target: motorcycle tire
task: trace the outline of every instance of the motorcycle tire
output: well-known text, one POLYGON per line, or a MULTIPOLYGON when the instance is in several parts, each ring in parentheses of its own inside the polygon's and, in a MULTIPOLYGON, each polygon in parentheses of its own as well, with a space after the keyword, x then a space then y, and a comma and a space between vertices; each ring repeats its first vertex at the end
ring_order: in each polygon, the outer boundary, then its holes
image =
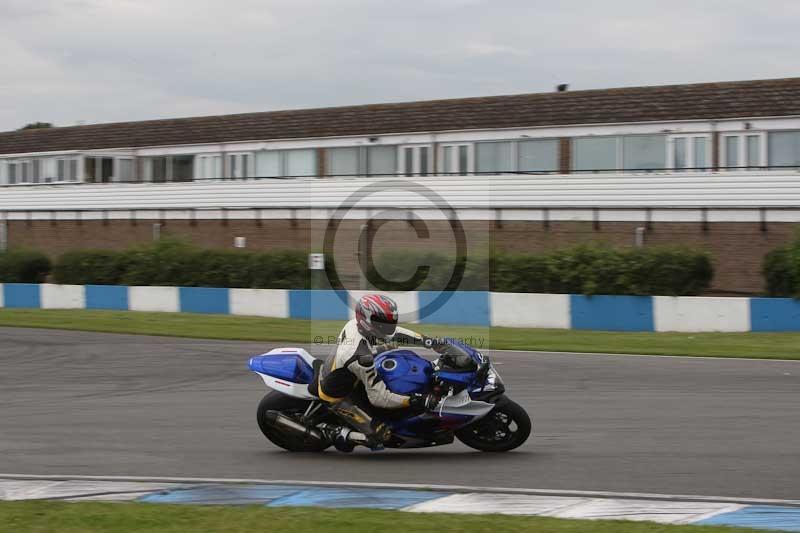
POLYGON ((522 445, 529 438, 532 428, 532 424, 529 416, 525 410, 519 405, 506 397, 503 397, 491 412, 483 418, 457 431, 455 435, 464 444, 474 449, 487 452, 504 452, 512 450, 522 445))
POLYGON ((288 416, 300 415, 306 410, 309 402, 291 397, 276 391, 269 391, 259 403, 257 411, 257 419, 260 430, 268 440, 277 446, 291 452, 321 452, 332 445, 326 441, 322 442, 303 438, 280 430, 269 424, 266 420, 266 412, 272 410, 281 412, 288 416))

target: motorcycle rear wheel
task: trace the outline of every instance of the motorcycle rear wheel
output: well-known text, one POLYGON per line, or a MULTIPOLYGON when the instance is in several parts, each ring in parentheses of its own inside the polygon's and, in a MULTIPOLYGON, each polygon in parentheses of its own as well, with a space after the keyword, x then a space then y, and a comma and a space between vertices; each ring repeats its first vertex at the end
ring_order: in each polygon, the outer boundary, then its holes
POLYGON ((474 423, 456 432, 456 437, 464 444, 474 449, 487 452, 504 452, 512 450, 522 445, 529 438, 532 428, 532 424, 529 416, 525 410, 519 405, 506 397, 503 397, 488 415, 474 423))
POLYGON ((297 418, 302 415, 310 402, 290 397, 277 391, 269 391, 259 403, 257 411, 257 419, 259 427, 266 438, 277 446, 291 452, 321 452, 332 445, 326 441, 319 441, 303 438, 283 431, 269 424, 266 420, 266 412, 271 410, 278 411, 292 418, 297 418))

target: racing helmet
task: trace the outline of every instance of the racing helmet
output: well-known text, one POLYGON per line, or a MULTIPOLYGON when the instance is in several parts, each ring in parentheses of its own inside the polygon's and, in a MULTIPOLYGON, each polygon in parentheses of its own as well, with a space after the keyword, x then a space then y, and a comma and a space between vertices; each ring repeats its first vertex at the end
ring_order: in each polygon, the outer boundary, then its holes
POLYGON ((359 332, 366 337, 374 337, 378 339, 383 339, 391 337, 395 332, 398 320, 398 314, 397 305, 394 300, 386 296, 379 294, 368 294, 360 298, 355 306, 355 317, 359 332))

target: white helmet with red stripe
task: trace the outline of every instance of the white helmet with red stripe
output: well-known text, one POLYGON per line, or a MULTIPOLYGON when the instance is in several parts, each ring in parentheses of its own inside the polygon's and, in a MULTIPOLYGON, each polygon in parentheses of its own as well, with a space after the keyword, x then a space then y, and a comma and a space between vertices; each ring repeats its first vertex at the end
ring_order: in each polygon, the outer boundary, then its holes
POLYGON ((383 339, 391 337, 395 332, 398 320, 398 315, 397 304, 390 298, 380 294, 369 294, 360 298, 356 304, 355 309, 355 316, 359 332, 366 337, 374 337, 378 339, 383 339))

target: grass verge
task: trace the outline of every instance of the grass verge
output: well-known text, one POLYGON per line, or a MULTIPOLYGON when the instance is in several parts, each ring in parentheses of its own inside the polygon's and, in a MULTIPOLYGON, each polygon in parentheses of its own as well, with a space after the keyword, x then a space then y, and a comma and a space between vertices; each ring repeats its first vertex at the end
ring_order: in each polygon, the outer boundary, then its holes
POLYGON ((257 531, 305 533, 318 532, 379 532, 383 533, 432 532, 442 533, 467 531, 499 533, 504 532, 571 533, 752 533, 759 530, 725 527, 671 526, 642 522, 566 520, 550 518, 489 515, 414 514, 392 511, 308 508, 267 508, 259 506, 208 506, 120 503, 39 502, 0 502, 0 523, 3 530, 24 533, 55 531, 62 533, 129 533, 201 531, 227 533, 257 531))
MULTIPOLYGON (((413 325, 413 328, 432 336, 451 336, 465 339, 480 348, 580 352, 786 359, 800 360, 800 333, 641 333, 450 326, 425 325, 413 325)), ((179 313, 152 313, 121 311, 17 309, 0 309, 0 326, 43 328, 231 340, 282 341, 293 343, 311 343, 321 339, 325 342, 336 337, 343 323, 339 321, 314 321, 286 319, 179 313)))

